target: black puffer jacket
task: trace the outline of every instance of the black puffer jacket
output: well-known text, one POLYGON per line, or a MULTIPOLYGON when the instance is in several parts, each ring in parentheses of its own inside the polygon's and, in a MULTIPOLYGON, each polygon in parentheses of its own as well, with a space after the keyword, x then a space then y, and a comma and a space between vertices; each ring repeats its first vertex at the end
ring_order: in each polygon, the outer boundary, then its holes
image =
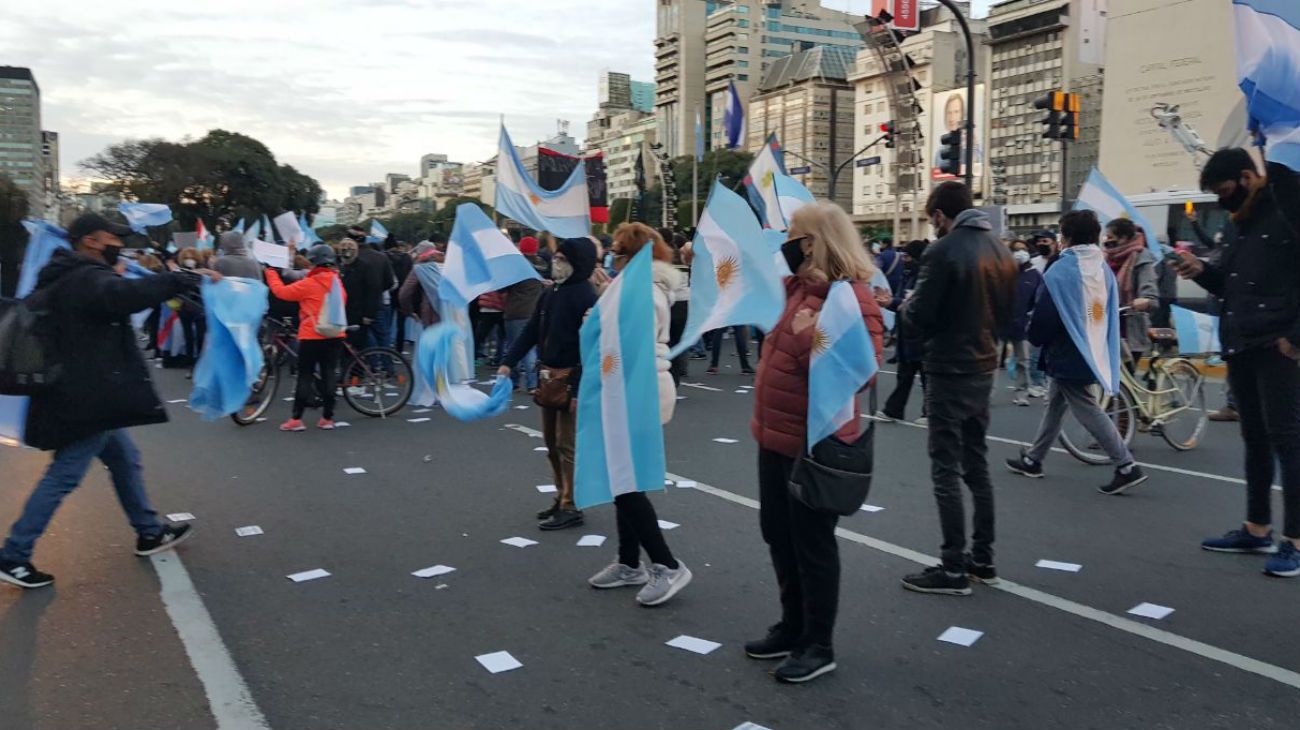
POLYGON ((994 372, 998 362, 996 335, 1010 327, 1016 295, 1018 268, 1008 249, 993 236, 987 216, 981 211, 968 209, 957 216, 950 232, 927 248, 913 296, 902 307, 901 314, 907 327, 915 327, 924 337, 923 367, 926 372, 940 374, 980 374, 994 372))
POLYGON ((397 285, 392 266, 387 256, 367 245, 359 246, 357 258, 342 268, 341 273, 343 284, 347 294, 346 312, 349 324, 360 325, 363 319, 376 320, 380 308, 383 303, 383 295, 397 285))
POLYGON ((24 436, 27 445, 46 450, 57 449, 102 431, 167 421, 167 414, 154 390, 128 315, 157 305, 191 288, 192 277, 177 273, 167 273, 131 280, 120 277, 107 265, 60 249, 38 276, 37 293, 48 298, 51 313, 48 320, 51 352, 64 370, 53 392, 32 398, 27 416, 24 436))
POLYGON ((596 247, 588 238, 562 239, 558 247, 559 252, 564 254, 573 268, 572 276, 554 289, 543 294, 523 331, 514 343, 502 364, 514 368, 533 346, 539 346, 538 356, 542 365, 557 368, 576 368, 570 379, 571 388, 575 393, 580 374, 581 357, 579 331, 585 314, 597 302, 597 295, 589 280, 596 266, 596 247))

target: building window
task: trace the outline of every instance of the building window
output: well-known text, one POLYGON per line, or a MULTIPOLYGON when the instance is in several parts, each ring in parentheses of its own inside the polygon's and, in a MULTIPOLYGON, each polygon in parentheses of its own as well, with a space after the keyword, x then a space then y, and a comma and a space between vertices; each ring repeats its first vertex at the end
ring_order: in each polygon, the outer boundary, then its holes
POLYGON ((740 81, 748 81, 749 77, 748 74, 738 74, 736 78, 740 81))
POLYGON ((744 46, 740 46, 736 48, 737 53, 748 54, 749 52, 749 48, 744 46))

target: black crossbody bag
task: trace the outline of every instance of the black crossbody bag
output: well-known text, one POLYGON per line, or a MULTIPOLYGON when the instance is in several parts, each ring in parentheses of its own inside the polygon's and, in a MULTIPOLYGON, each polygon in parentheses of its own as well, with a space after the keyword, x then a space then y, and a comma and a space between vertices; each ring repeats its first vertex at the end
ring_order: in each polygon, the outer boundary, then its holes
MULTIPOLYGON (((873 466, 875 419, 865 419, 868 424, 855 442, 847 443, 832 435, 814 445, 810 454, 804 454, 796 462, 788 483, 790 494, 814 511, 848 516, 856 513, 865 502, 870 492, 873 466)), ((876 413, 876 385, 869 387, 869 413, 876 413)))

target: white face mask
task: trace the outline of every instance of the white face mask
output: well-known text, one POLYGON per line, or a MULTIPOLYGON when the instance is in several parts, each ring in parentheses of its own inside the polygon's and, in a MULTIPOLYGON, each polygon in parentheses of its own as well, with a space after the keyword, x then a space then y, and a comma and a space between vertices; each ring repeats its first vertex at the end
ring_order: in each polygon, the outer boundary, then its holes
POLYGON ((190 269, 196 268, 197 262, 191 259, 187 259, 182 262, 182 266, 185 268, 190 269))
POLYGON ((557 283, 562 283, 569 279, 573 273, 573 267, 567 260, 557 259, 553 261, 552 270, 552 279, 557 283))
POLYGON ((1030 261, 1031 257, 1028 251, 1022 250, 1017 250, 1013 252, 1013 256, 1016 262, 1022 265, 1030 261))

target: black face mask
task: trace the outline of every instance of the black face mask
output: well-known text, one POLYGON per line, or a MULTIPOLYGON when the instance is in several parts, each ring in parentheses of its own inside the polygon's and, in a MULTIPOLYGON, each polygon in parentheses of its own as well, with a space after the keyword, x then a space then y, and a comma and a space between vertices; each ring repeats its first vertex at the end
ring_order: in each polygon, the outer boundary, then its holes
POLYGON ((1235 213, 1243 207, 1249 197, 1249 191, 1241 181, 1237 181, 1232 194, 1226 198, 1220 198, 1220 206, 1230 212, 1235 213))
POLYGON ((798 273, 799 269, 805 260, 805 256, 802 249, 803 238, 789 241, 782 245, 781 251, 792 273, 798 273))
POLYGON ((108 266, 113 267, 117 264, 121 250, 121 246, 105 246, 101 253, 104 261, 108 266))
POLYGON ((1049 245, 1038 245, 1037 250, 1039 255, 1045 258, 1049 258, 1052 254, 1052 247, 1049 245))

